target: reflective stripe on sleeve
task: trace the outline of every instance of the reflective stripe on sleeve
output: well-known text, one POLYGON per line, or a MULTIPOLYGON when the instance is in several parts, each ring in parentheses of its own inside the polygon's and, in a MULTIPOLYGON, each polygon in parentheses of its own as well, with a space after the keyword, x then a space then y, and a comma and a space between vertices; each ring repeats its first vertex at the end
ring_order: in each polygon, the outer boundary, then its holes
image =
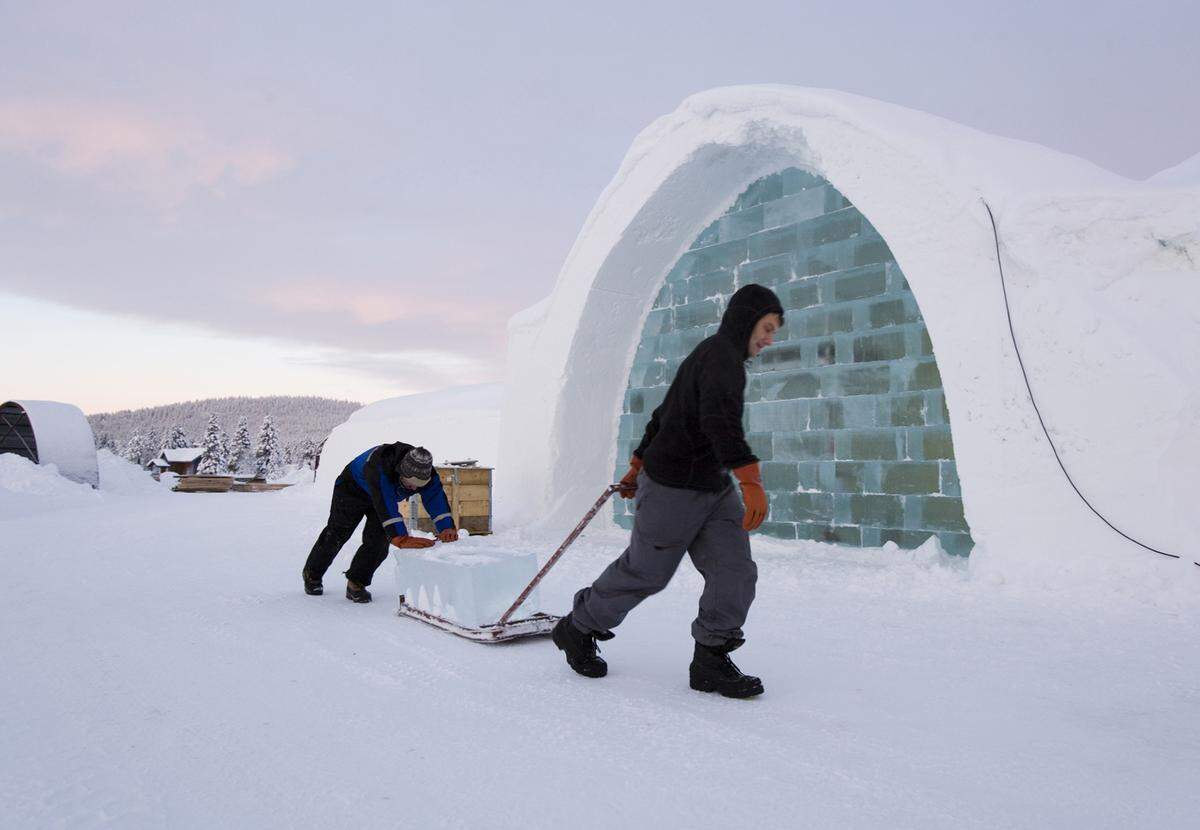
POLYGON ((435 523, 444 519, 452 517, 452 513, 448 512, 439 515, 431 520, 435 523))
POLYGON ((382 526, 386 528, 391 525, 404 522, 402 517, 398 517, 389 520, 382 523, 382 526))

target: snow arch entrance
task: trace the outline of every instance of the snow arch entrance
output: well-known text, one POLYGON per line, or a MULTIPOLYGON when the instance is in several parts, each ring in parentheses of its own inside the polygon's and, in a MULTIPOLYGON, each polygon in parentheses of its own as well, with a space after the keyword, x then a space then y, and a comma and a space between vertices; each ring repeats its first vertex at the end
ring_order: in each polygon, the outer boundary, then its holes
POLYGON ((1134 574, 1142 558, 1093 515, 1063 476, 1030 400, 998 277, 997 246, 985 200, 996 217, 1017 331, 1040 406, 1052 424, 1071 428, 1068 463, 1087 492, 1102 494, 1100 508, 1119 525, 1154 527, 1161 547, 1178 547, 1192 537, 1184 497, 1163 473, 1165 459, 1186 478, 1197 431, 1174 428, 1194 420, 1190 363, 1144 339, 1147 329, 1178 338, 1194 305, 1194 261, 1180 256, 1195 246, 1195 188, 1142 187, 1082 161, 1031 144, 990 136, 923 113, 837 92, 771 85, 717 89, 693 96, 641 132, 582 227, 549 297, 511 319, 497 481, 498 514, 509 524, 570 528, 588 508, 618 465, 620 416, 641 336, 666 276, 694 242, 752 183, 794 166, 835 186, 879 231, 920 303, 953 425, 953 453, 972 541, 973 570, 995 573, 1076 572, 1101 548, 1134 574))
MULTIPOLYGON (((704 230, 666 274, 641 331, 623 399, 616 472, 618 476, 685 356, 703 339, 715 333, 729 297, 740 286, 757 282, 777 292, 788 315, 782 338, 749 366, 745 430, 762 467, 771 505, 769 521, 760 529, 768 535, 872 547, 890 541, 911 549, 936 534, 945 550, 965 555, 974 546, 963 513, 947 408, 931 340, 913 293, 884 238, 846 197, 822 177, 791 167, 756 180, 736 198, 727 211, 704 230)), ((631 504, 616 506, 618 524, 632 526, 631 504)))
POLYGON ((38 464, 37 441, 28 415, 22 407, 14 402, 6 402, 0 408, 0 453, 13 453, 38 464))

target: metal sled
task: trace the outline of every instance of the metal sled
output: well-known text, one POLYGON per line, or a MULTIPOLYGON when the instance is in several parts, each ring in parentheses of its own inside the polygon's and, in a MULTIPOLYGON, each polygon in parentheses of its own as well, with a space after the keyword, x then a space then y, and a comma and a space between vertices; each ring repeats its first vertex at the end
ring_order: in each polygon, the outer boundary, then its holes
POLYGON ((497 643, 532 637, 548 635, 560 617, 540 612, 529 617, 512 620, 513 615, 605 504, 620 487, 614 484, 609 486, 522 592, 496 623, 473 627, 464 625, 416 608, 407 603, 405 595, 400 595, 398 616, 408 617, 476 642, 497 643))
POLYGON ((405 595, 401 595, 398 615, 413 618, 443 630, 477 642, 496 643, 528 637, 543 636, 549 634, 559 617, 542 613, 526 618, 476 627, 469 627, 408 605, 405 595))

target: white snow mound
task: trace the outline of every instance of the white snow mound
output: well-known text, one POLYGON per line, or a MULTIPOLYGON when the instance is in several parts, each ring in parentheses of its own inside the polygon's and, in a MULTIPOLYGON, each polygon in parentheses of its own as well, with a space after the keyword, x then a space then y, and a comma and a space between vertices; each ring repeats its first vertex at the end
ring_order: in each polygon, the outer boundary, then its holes
POLYGON ((618 412, 643 323, 667 272, 698 235, 753 181, 792 165, 820 175, 843 193, 882 234, 912 287, 936 351, 950 416, 967 520, 977 544, 971 566, 995 580, 1076 582, 1096 578, 1114 585, 1187 585, 1200 518, 1189 502, 1200 461, 1200 223, 1200 186, 1193 159, 1149 182, 1133 182, 1082 160, 1034 144, 989 135, 931 115, 836 91, 779 86, 725 87, 693 96, 644 130, 590 213, 563 267, 551 296, 511 319, 498 498, 515 509, 514 521, 569 527, 586 509, 616 469, 618 412), (1013 347, 999 276, 995 238, 985 201, 995 215, 1015 334, 1041 414, 1076 484, 1111 522, 1149 545, 1187 557, 1170 561, 1120 538, 1088 509, 1061 472, 1031 403, 1013 347))
POLYGON ((55 464, 38 465, 25 458, 12 453, 0 454, 0 520, 17 519, 36 513, 95 503, 100 500, 101 494, 89 485, 72 481, 59 474, 55 464))
POLYGON ((126 460, 106 449, 97 450, 97 456, 102 492, 125 496, 136 496, 161 493, 161 488, 148 472, 137 465, 126 460))
POLYGON ((317 492, 328 492, 345 465, 362 452, 376 445, 400 441, 428 448, 436 464, 474 458, 482 466, 495 466, 498 454, 501 390, 500 384, 479 384, 387 399, 370 404, 354 412, 347 421, 334 429, 322 449, 317 478, 317 492))
POLYGON ((104 449, 96 453, 101 485, 99 491, 84 483, 75 482, 61 475, 55 464, 37 465, 25 458, 10 453, 0 454, 0 520, 18 519, 35 514, 103 504, 107 499, 154 498, 168 495, 164 489, 139 467, 104 449))

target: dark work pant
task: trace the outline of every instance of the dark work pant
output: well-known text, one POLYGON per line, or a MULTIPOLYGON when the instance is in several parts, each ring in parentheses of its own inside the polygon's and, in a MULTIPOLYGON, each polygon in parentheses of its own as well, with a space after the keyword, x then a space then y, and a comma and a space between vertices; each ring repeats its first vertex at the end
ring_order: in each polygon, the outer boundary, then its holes
POLYGON ((322 577, 345 544, 353 534, 359 522, 365 517, 362 540, 345 575, 348 579, 365 586, 370 584, 374 573, 387 558, 389 551, 389 536, 383 527, 368 496, 344 473, 335 482, 328 522, 318 537, 308 557, 305 567, 313 577, 322 577))
POLYGON ((641 601, 666 587, 687 552, 706 583, 699 602, 699 612, 691 628, 693 638, 704 645, 718 647, 743 638, 742 627, 755 596, 757 569, 751 557, 749 535, 742 527, 744 508, 732 484, 720 493, 694 491, 657 484, 643 472, 639 474, 630 546, 602 572, 593 584, 576 593, 571 620, 586 632, 612 629, 641 601))

